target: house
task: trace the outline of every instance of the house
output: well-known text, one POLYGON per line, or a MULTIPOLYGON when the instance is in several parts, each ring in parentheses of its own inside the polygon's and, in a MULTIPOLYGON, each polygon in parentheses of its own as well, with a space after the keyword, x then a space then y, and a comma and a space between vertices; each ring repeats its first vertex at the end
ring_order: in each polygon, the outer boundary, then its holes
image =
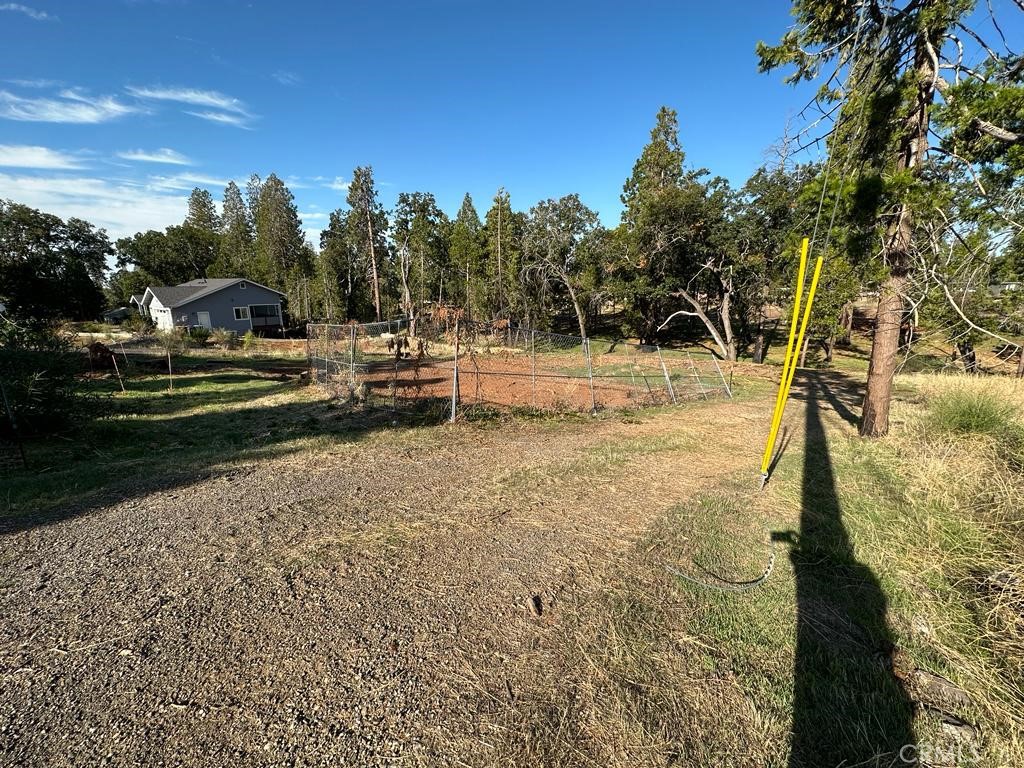
POLYGON ((996 283, 989 285, 989 291, 990 295, 996 298, 1000 297, 1005 293, 1010 293, 1016 291, 1021 290, 1024 285, 1020 282, 1012 281, 1014 282, 1008 282, 996 283))
POLYGON ((105 311, 102 316, 104 322, 110 324, 119 324, 132 315, 136 311, 129 307, 123 306, 105 311))
POLYGON ((138 304, 141 314, 152 319, 158 328, 189 327, 223 328, 243 333, 251 329, 256 331, 281 329, 283 325, 281 304, 284 294, 268 287, 243 278, 203 278, 172 286, 149 286, 138 304))

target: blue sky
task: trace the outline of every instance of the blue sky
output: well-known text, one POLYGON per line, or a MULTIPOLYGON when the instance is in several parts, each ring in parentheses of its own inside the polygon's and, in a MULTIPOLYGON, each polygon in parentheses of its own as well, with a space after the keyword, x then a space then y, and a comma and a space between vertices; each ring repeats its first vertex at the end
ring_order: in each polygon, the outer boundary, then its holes
POLYGON ((451 215, 470 191, 482 216, 499 185, 510 191, 514 208, 525 209, 539 200, 577 191, 608 225, 618 222, 618 196, 661 105, 677 108, 688 162, 740 183, 757 167, 809 92, 782 85, 780 74, 758 75, 753 47, 759 38, 775 42, 791 22, 786 0, 734 0, 730 2, 471 2, 467 0, 292 2, 216 0, 121 0, 0 2, 0 195, 65 216, 85 217, 116 236, 180 222, 191 187, 207 186, 219 201, 225 180, 275 172, 289 183, 314 243, 329 211, 344 204, 344 185, 356 165, 372 164, 385 206, 401 191, 431 191, 451 215))

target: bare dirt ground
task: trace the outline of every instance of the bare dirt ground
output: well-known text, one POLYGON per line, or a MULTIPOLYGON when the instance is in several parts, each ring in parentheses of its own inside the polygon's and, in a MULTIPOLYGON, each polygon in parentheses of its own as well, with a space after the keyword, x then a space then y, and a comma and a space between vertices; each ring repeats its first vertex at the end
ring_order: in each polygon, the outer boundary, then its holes
POLYGON ((755 468, 770 398, 740 401, 718 400, 650 416, 567 422, 388 430, 372 439, 260 462, 222 467, 155 493, 143 489, 105 507, 68 511, 0 537, 0 762, 18 766, 125 765, 202 766, 494 765, 497 713, 517 698, 523 659, 556 632, 564 596, 588 591, 659 513, 731 469, 755 468))

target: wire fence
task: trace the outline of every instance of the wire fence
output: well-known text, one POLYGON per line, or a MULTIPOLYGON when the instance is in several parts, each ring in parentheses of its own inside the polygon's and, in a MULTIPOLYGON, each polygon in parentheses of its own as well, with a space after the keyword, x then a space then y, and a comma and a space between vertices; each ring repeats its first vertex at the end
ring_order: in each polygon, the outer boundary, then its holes
POLYGON ((717 359, 709 352, 662 349, 658 346, 557 334, 518 326, 508 321, 485 323, 420 318, 414 321, 403 319, 361 324, 310 324, 307 328, 307 357, 312 380, 348 399, 390 407, 431 400, 450 408, 452 417, 475 407, 521 407, 552 411, 594 412, 605 409, 641 408, 724 395, 731 397, 731 390, 717 359))

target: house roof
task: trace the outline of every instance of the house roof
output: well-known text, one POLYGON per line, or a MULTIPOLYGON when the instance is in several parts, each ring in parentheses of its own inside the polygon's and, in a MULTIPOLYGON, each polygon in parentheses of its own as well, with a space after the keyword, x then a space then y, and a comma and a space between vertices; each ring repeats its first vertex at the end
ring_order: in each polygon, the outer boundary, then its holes
POLYGON ((130 304, 142 305, 141 304, 144 298, 144 294, 133 294, 130 299, 130 304))
POLYGON ((244 280, 248 283, 265 289, 281 296, 286 294, 269 287, 243 278, 202 278, 183 283, 176 286, 150 286, 147 290, 147 294, 151 294, 158 299, 163 306, 172 309, 183 304, 193 301, 201 297, 224 289, 244 280))

